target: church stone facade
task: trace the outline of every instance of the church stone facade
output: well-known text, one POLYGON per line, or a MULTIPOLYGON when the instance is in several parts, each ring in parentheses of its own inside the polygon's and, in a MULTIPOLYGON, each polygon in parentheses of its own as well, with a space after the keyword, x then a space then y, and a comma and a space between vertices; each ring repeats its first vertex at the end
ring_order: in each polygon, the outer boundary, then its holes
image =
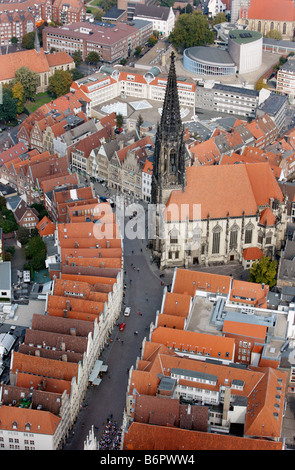
POLYGON ((152 202, 156 207, 154 224, 155 236, 151 241, 154 258, 162 269, 170 267, 183 266, 224 264, 235 261, 242 262, 244 249, 249 248, 259 248, 263 254, 272 258, 279 252, 284 241, 287 221, 286 201, 268 163, 241 164, 237 165, 192 166, 185 169, 184 159, 183 128, 180 116, 173 53, 172 55, 168 81, 161 120, 158 126, 155 147, 152 187, 152 202))

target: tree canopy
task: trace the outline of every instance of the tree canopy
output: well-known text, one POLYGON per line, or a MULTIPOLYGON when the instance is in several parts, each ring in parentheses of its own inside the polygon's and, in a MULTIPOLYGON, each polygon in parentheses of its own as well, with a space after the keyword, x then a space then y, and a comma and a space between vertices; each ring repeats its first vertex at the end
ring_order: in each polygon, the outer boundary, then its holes
POLYGON ((70 87, 73 81, 73 78, 70 72, 68 71, 61 70, 57 70, 49 79, 49 89, 48 87, 49 92, 53 94, 54 96, 59 97, 66 94, 70 92, 70 87))
POLYGON ((15 78, 14 83, 19 82, 21 83, 23 87, 24 97, 25 99, 34 100, 35 98, 37 88, 39 81, 39 80, 38 76, 36 72, 30 70, 29 67, 22 67, 15 71, 15 78))
POLYGON ((274 30, 270 30, 266 35, 267 39, 268 38, 279 40, 282 40, 282 36, 280 32, 278 30, 272 29, 274 30))
POLYGON ((122 114, 118 113, 116 116, 116 123, 117 127, 122 127, 123 125, 124 120, 122 114))
POLYGON ((277 260, 273 260, 269 257, 262 257, 261 259, 254 262, 250 270, 250 274, 249 281, 251 282, 263 284, 262 283, 269 285, 272 288, 276 283, 277 260))
POLYGON ((46 251, 46 246, 44 242, 40 236, 39 235, 34 237, 30 238, 25 248, 25 254, 27 259, 29 259, 29 265, 33 267, 33 269, 37 270, 45 268, 46 251))
POLYGON ((25 49, 34 49, 35 32, 33 31, 30 32, 26 34, 22 37, 22 47, 25 49))
POLYGON ((194 12, 191 14, 181 14, 175 24, 175 26, 169 37, 169 41, 176 47, 182 50, 189 47, 198 46, 202 46, 213 43, 214 39, 214 33, 209 28, 209 24, 206 16, 199 12, 194 12))
POLYGON ((24 110, 25 95, 24 88, 21 82, 20 81, 16 81, 12 86, 12 93, 13 97, 16 101, 17 107, 17 113, 19 114, 23 112, 24 110))
POLYGON ((17 113, 17 102, 15 98, 13 97, 12 92, 10 89, 3 87, 2 102, 1 106, 0 107, 0 121, 7 122, 11 121, 15 119, 16 119, 17 113))
POLYGON ((96 64, 98 63, 100 59, 98 53, 94 51, 92 51, 87 55, 86 60, 87 63, 96 64))

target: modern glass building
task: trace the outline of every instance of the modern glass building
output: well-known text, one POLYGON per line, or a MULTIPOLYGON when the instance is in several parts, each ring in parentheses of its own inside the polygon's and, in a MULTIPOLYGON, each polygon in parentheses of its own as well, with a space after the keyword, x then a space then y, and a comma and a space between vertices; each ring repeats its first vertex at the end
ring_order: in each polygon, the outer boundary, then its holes
POLYGON ((222 49, 206 46, 198 46, 185 49, 183 56, 183 66, 189 71, 198 75, 232 75, 236 73, 236 65, 228 52, 222 49))

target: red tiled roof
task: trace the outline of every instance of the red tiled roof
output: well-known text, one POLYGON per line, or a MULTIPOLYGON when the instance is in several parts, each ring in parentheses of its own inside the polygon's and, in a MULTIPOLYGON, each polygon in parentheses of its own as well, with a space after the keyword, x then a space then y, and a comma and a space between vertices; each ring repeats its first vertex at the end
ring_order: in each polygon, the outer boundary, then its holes
POLYGON ((44 236, 52 235, 55 233, 56 227, 55 223, 54 223, 46 216, 44 216, 36 226, 41 237, 44 236))
POLYGON ((276 217, 273 213, 271 209, 268 207, 262 211, 261 214, 259 222, 260 224, 268 226, 274 226, 276 221, 276 217))
POLYGON ((243 250, 243 258, 246 260, 257 260, 263 257, 263 253, 262 250, 257 247, 250 247, 243 250))
POLYGON ((294 4, 292 0, 251 0, 250 5, 248 9, 248 19, 259 19, 277 21, 295 21, 295 11, 294 4))
POLYGON ((1 428, 2 430, 20 433, 29 433, 47 435, 54 435, 61 421, 61 418, 48 411, 22 408, 14 406, 5 406, 3 404, 0 408, 0 416, 1 428), (30 427, 28 429, 28 422, 30 427))
POLYGON ((49 72, 49 66, 44 53, 43 48, 39 53, 34 49, 30 50, 22 51, 11 54, 0 55, 0 81, 13 79, 17 70, 22 67, 28 67, 32 71, 39 73, 49 72))
POLYGON ((124 436, 123 450, 141 450, 146 451, 151 450, 166 451, 177 450, 179 451, 192 450, 282 450, 283 445, 282 442, 277 442, 264 439, 254 439, 234 436, 225 434, 207 433, 199 431, 195 431, 164 426, 157 426, 143 423, 133 422, 124 436))
POLYGON ((57 52, 49 54, 46 55, 47 60, 49 67, 59 66, 60 65, 69 64, 74 62, 73 58, 66 52, 64 51, 57 51, 57 52))
POLYGON ((236 335, 248 337, 257 338, 263 341, 265 340, 267 331, 267 326, 261 325, 257 325, 248 323, 244 323, 226 320, 225 320, 223 324, 223 333, 228 333, 236 335))

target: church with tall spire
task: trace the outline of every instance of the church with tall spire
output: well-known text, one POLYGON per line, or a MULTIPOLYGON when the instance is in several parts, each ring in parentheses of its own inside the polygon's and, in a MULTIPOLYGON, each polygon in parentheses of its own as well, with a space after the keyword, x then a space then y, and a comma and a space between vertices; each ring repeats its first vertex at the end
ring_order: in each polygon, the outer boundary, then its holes
POLYGON ((217 165, 185 166, 184 127, 181 120, 175 69, 175 56, 172 52, 167 85, 160 121, 157 128, 154 153, 151 200, 153 218, 149 226, 151 235, 150 240, 153 257, 161 269, 199 265, 226 264, 230 262, 246 263, 246 267, 261 256, 269 256, 273 259, 281 248, 284 240, 287 220, 286 202, 271 168, 268 163, 260 163, 232 165, 217 165))
POLYGON ((153 165, 151 201, 156 207, 155 233, 155 237, 152 241, 153 247, 153 257, 159 261, 161 256, 160 217, 160 207, 166 204, 173 190, 184 190, 186 182, 185 165, 184 130, 181 119, 178 93, 175 66, 175 55, 173 51, 171 54, 171 60, 161 118, 157 128, 153 165))
POLYGON ((153 169, 151 202, 154 204, 166 204, 173 189, 184 189, 185 185, 185 158, 184 135, 184 129, 181 119, 175 68, 175 56, 173 51, 171 57, 171 61, 160 123, 158 126, 156 136, 153 169))

